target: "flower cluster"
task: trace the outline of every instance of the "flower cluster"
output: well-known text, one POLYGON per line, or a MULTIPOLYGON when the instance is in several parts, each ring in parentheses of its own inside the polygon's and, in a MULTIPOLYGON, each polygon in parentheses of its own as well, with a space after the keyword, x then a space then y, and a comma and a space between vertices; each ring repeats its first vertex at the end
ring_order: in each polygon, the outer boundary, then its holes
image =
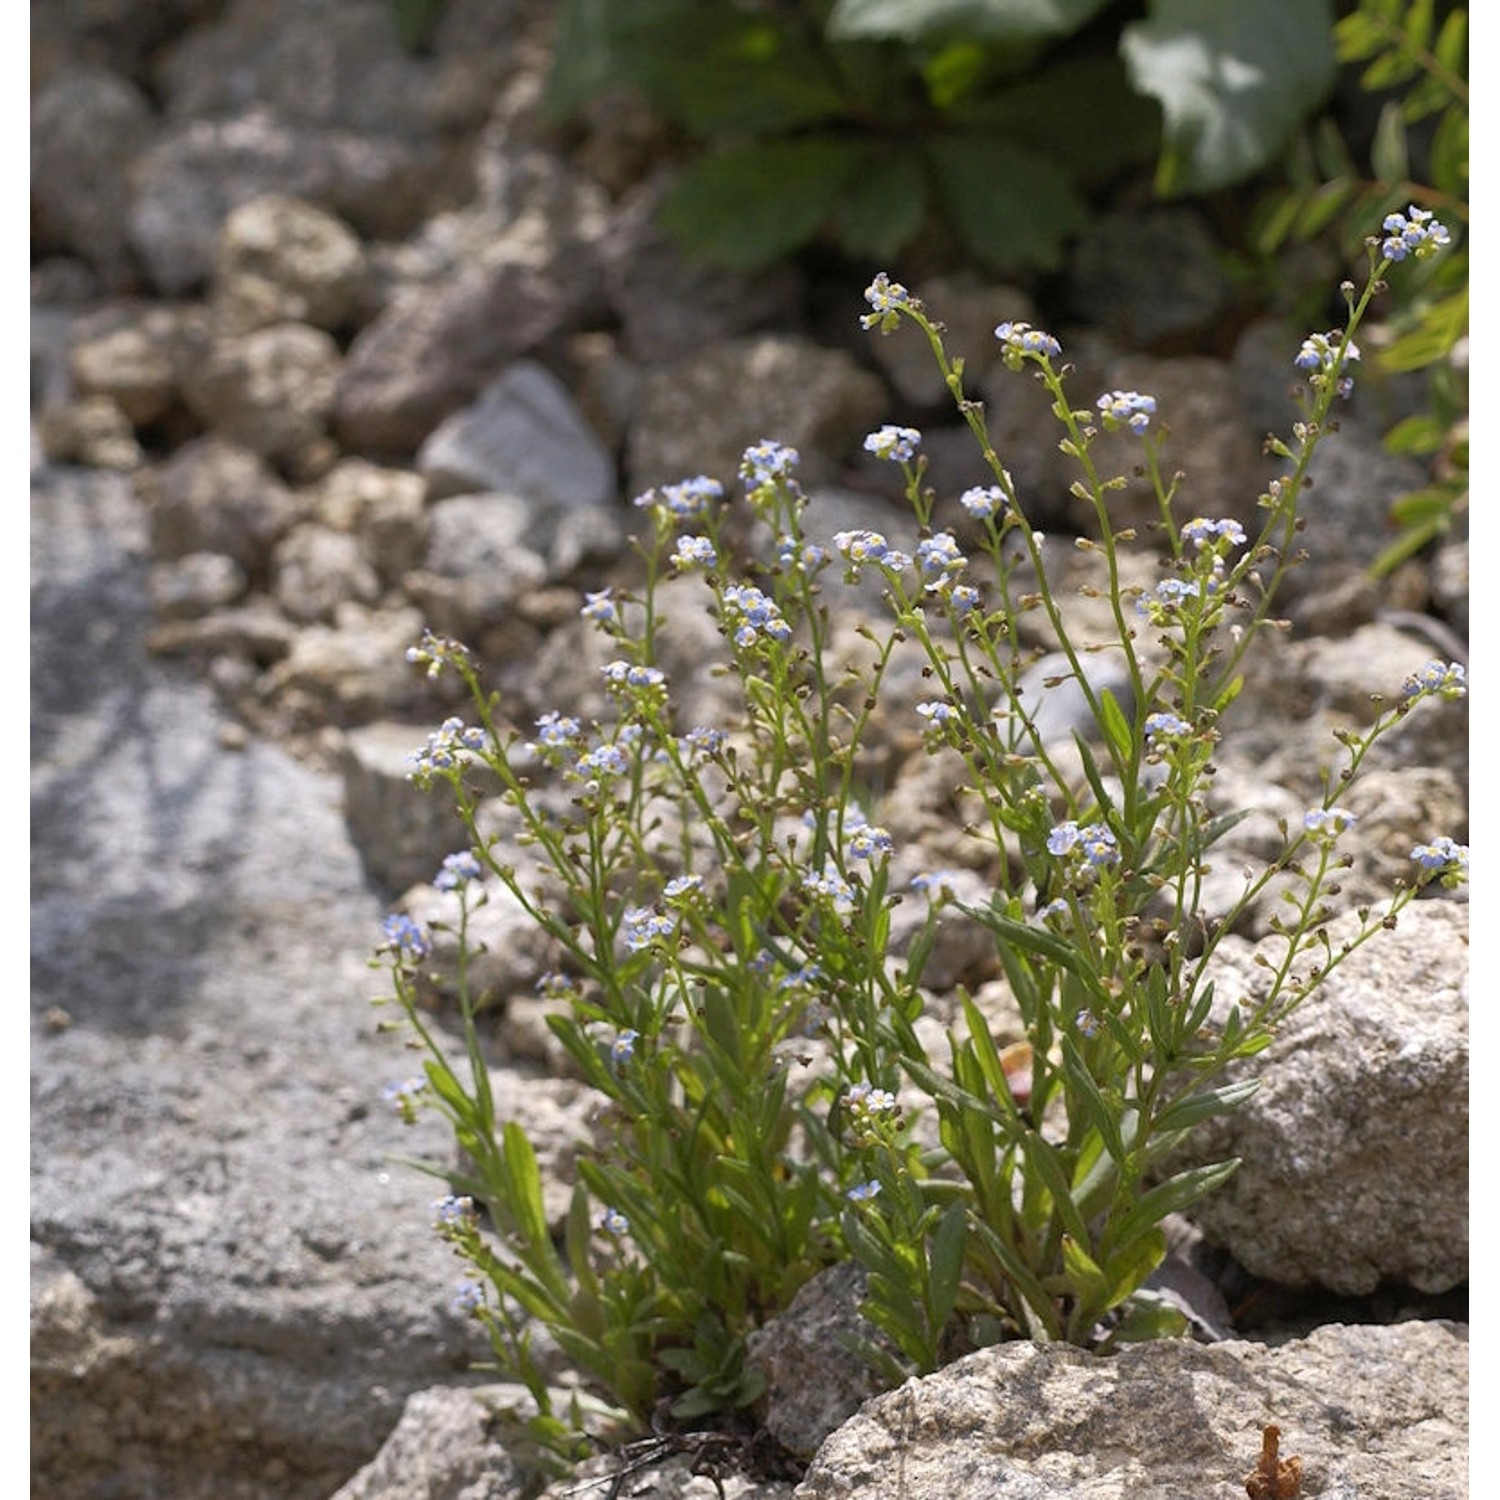
POLYGON ((1427 258, 1450 243, 1450 233, 1441 222, 1435 220, 1432 212, 1411 204, 1405 214, 1393 213, 1386 216, 1382 224, 1385 237, 1380 242, 1380 253, 1388 261, 1399 262, 1410 256, 1420 259, 1427 258))
POLYGON ((1244 547, 1247 539, 1243 527, 1234 519, 1212 520, 1197 516, 1182 527, 1181 536, 1183 540, 1203 549, 1220 544, 1228 548, 1244 547))
POLYGON ((1107 429, 1113 431, 1127 425, 1136 435, 1142 435, 1147 431, 1151 418, 1156 413, 1157 405, 1154 397, 1131 391, 1116 390, 1099 396, 1096 404, 1107 429))
POLYGON ((463 644, 453 639, 436 634, 430 630, 425 630, 420 644, 407 649, 406 660, 412 664, 425 666, 430 679, 438 679, 446 667, 472 668, 472 655, 463 644))
POLYGON ((860 317, 861 326, 867 330, 878 328, 882 332, 889 332, 898 324, 901 310, 920 307, 901 283, 891 281, 885 272, 879 272, 865 291, 863 296, 873 311, 860 317))
POLYGON ((434 774, 451 770, 469 763, 487 745, 484 729, 467 725, 460 717, 449 717, 436 731, 429 735, 425 746, 407 757, 413 767, 407 778, 420 786, 429 784, 434 774))
POLYGON ((765 439, 745 449, 738 472, 752 492, 768 485, 791 483, 792 472, 800 460, 798 449, 765 439))
POLYGON ((890 546, 883 535, 877 532, 863 529, 836 533, 833 539, 835 547, 848 563, 850 578, 857 578, 860 565, 874 563, 893 573, 899 573, 911 566, 912 560, 909 555, 890 546))
POLYGON ((1306 812, 1303 819, 1304 830, 1317 841, 1331 842, 1357 822, 1357 815, 1345 809, 1333 807, 1312 809, 1306 812))
POLYGON ((621 926, 622 937, 626 947, 632 952, 640 952, 650 948, 658 942, 668 940, 675 935, 677 923, 674 917, 662 914, 646 907, 628 908, 623 915, 621 926))
POLYGON ((1466 669, 1464 665, 1456 662, 1447 663, 1434 659, 1405 679, 1402 690, 1404 699, 1414 701, 1431 696, 1436 696, 1450 701, 1465 697, 1467 693, 1466 669))
POLYGON ((1080 826, 1075 820, 1069 820, 1055 827, 1047 838, 1046 847, 1051 854, 1060 857, 1078 855, 1087 869, 1096 870, 1112 868, 1120 862, 1120 853, 1115 835, 1104 824, 1096 823, 1080 826))
POLYGON ((1446 836, 1441 836, 1426 844, 1420 844, 1412 848, 1410 857, 1427 876, 1440 876, 1445 885, 1452 886, 1468 880, 1469 870, 1469 847, 1446 836))
POLYGON ((1001 322, 994 330, 994 336, 1003 345, 1003 359, 1013 368, 1018 368, 1026 355, 1041 360, 1060 358, 1062 352, 1060 342, 1049 334, 1034 328, 1028 322, 1001 322))
POLYGON ((905 463, 914 458, 921 439, 921 433, 914 428, 886 425, 865 437, 864 448, 880 459, 905 463))
POLYGON ((724 589, 721 599, 725 623, 730 627, 735 643, 744 649, 754 646, 763 639, 783 643, 790 639, 792 632, 778 605, 760 589, 752 585, 732 585, 724 589))
POLYGON ((981 487, 970 487, 959 496, 959 504, 972 518, 985 520, 997 520, 1004 517, 1009 503, 1004 489, 996 485, 981 487))
POLYGON ((1321 334, 1310 335, 1303 342, 1294 362, 1296 367, 1309 373, 1310 382, 1316 387, 1333 379, 1337 395, 1346 399, 1353 391, 1353 379, 1344 371, 1347 363, 1360 360, 1359 348, 1338 329, 1321 334))
POLYGON ((431 940, 425 928, 405 914, 394 913, 385 917, 382 928, 386 948, 397 956, 400 961, 409 964, 421 963, 431 955, 431 940))
POLYGON ((470 882, 481 878, 483 872, 479 861, 472 851, 466 850, 450 854, 443 859, 441 866, 432 883, 437 890, 450 891, 460 890, 470 882))

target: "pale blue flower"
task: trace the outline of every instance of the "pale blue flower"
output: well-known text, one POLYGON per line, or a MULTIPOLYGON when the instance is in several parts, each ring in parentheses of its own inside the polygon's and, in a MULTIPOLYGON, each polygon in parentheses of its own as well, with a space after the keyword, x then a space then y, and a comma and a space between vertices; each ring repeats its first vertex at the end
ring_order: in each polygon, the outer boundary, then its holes
POLYGON ((616 1238, 621 1238, 629 1234, 630 1222, 626 1215, 614 1207, 607 1207, 599 1214, 596 1224, 600 1230, 616 1238))
POLYGON ((618 1032, 610 1047, 610 1053, 613 1063, 618 1066, 630 1061, 634 1054, 635 1044, 639 1038, 639 1032, 633 1029, 625 1029, 618 1032))
POLYGON ((1416 845, 1411 851, 1410 858, 1424 870, 1456 873, 1467 879, 1469 868, 1469 847, 1444 836, 1435 839, 1430 843, 1416 845))
POLYGON ((1054 359, 1060 357, 1062 351, 1060 343, 1050 335, 1032 327, 1028 322, 1002 322, 994 329, 994 336, 1001 342, 1008 362, 1019 362, 1021 356, 1029 355, 1044 359, 1054 359))
POLYGON ((1099 396, 1096 404, 1102 416, 1107 429, 1114 430, 1122 426, 1127 426, 1137 435, 1144 434, 1157 408, 1155 397, 1131 391, 1116 390, 1099 396))
POLYGON ((919 568, 926 575, 956 573, 966 566, 968 560, 959 550, 956 540, 950 533, 940 532, 919 542, 916 557, 919 568))
POLYGON ((615 688, 655 689, 665 685, 665 674, 658 668, 617 659, 600 668, 608 686, 615 688))
POLYGON ((751 488, 759 488, 767 484, 787 481, 800 459, 798 450, 766 439, 744 450, 739 473, 751 488))
POLYGON ((866 1202, 871 1201, 877 1197, 881 1190, 881 1183, 877 1180, 869 1180, 853 1186, 846 1191, 846 1198, 852 1202, 866 1202))
POLYGON ((1246 535, 1240 523, 1232 519, 1210 520, 1199 516, 1182 527, 1182 539, 1202 548, 1212 544, 1216 538, 1225 540, 1230 546, 1243 546, 1246 541, 1246 535))
POLYGON ((407 778, 419 784, 429 781, 435 773, 449 770, 469 763, 474 755, 486 747, 486 735, 482 728, 466 725, 460 717, 450 717, 429 737, 425 746, 407 757, 414 767, 407 778))
POLYGON ((958 883, 962 877, 962 872, 952 869, 945 868, 932 871, 920 873, 912 877, 909 883, 910 889, 928 895, 929 899, 937 899, 944 896, 954 897, 958 883))
POLYGON ((713 568, 717 563, 717 554, 712 542, 708 537, 700 535, 679 536, 670 560, 678 568, 686 570, 698 566, 713 568))
POLYGON ((758 588, 750 585, 732 585, 723 591, 722 600, 728 624, 732 625, 734 641, 743 648, 754 645, 761 636, 782 644, 790 638, 792 631, 775 601, 758 588))
POLYGON ((614 600, 612 589, 607 589, 585 593, 585 602, 579 612, 581 617, 589 619, 602 626, 618 625, 620 619, 618 607, 614 600))
POLYGON ((381 925, 386 946, 396 953, 401 960, 412 963, 420 962, 431 955, 431 942, 426 930, 409 916, 397 912, 387 916, 381 925))
POLYGON ((633 952, 645 951, 658 941, 672 937, 675 931, 675 922, 673 918, 660 914, 649 908, 629 908, 623 915, 621 930, 626 947, 633 952))
POLYGON ((458 1285, 450 1304, 451 1310, 461 1316, 471 1316, 477 1313, 484 1303, 484 1293, 482 1284, 474 1278, 465 1278, 458 1285))
POLYGON ((1446 664, 1435 658, 1406 678, 1403 684, 1403 697, 1410 700, 1435 694, 1449 701, 1467 696, 1466 667, 1454 661, 1446 664))
POLYGON ((405 654, 407 661, 413 664, 426 666, 429 679, 438 679, 445 667, 452 666, 459 669, 472 667, 472 658, 467 648, 454 639, 436 634, 429 629, 425 629, 420 644, 409 648, 405 654))
POLYGON ((702 890, 703 882, 701 876, 691 874, 676 877, 667 883, 663 891, 663 899, 669 904, 686 902, 690 897, 702 890))
POLYGON ((1004 515, 1009 503, 1005 492, 1000 486, 993 486, 968 488, 959 498, 959 503, 968 514, 977 519, 998 519, 1004 515))
POLYGON ((1344 338, 1342 331, 1335 329, 1322 334, 1314 334, 1305 339, 1294 362, 1297 367, 1308 372, 1312 383, 1316 385, 1335 378, 1337 393, 1346 399, 1353 390, 1353 381, 1345 372, 1345 364, 1360 359, 1360 350, 1351 340, 1347 345, 1341 358, 1339 350, 1344 338))
POLYGON ((847 839, 845 848, 847 858, 858 860, 872 860, 893 853, 893 840, 885 829, 866 824, 854 830, 847 839))
POLYGON ((1322 840, 1331 840, 1352 826, 1357 820, 1357 815, 1344 809, 1336 808, 1316 808, 1305 812, 1303 820, 1304 829, 1315 838, 1322 840))
POLYGON ((809 871, 803 876, 802 885, 808 890, 831 901, 835 911, 843 915, 851 913, 856 907, 856 895, 853 887, 840 873, 836 865, 829 861, 820 874, 809 871))
POLYGON ((1411 255, 1419 259, 1425 258, 1451 242, 1449 233, 1445 226, 1434 219, 1432 213, 1412 204, 1405 215, 1396 212, 1386 216, 1382 226, 1386 236, 1381 243, 1381 253, 1388 261, 1399 262, 1411 255))
POLYGON ((885 272, 879 272, 865 291, 863 296, 873 311, 860 317, 861 327, 868 329, 876 327, 888 328, 892 326, 900 309, 914 307, 914 299, 901 283, 891 281, 885 272))
POLYGON ((880 459, 898 462, 908 462, 914 457, 921 440, 921 432, 912 428, 887 424, 864 438, 864 448, 880 459))
POLYGON ((622 777, 630 770, 630 760, 618 744, 611 744, 599 747, 579 757, 573 769, 574 776, 587 781, 604 777, 622 777))
POLYGON ((472 1197, 448 1195, 435 1200, 432 1205, 433 1216, 433 1227, 438 1229, 459 1228, 477 1223, 478 1213, 472 1197))
POLYGON ((466 850, 450 854, 445 857, 433 882, 436 889, 448 891, 460 889, 470 881, 479 879, 482 874, 482 868, 478 860, 472 852, 466 850))
POLYGON ((1176 738, 1191 732, 1191 725, 1173 712, 1161 712, 1149 715, 1144 722, 1144 732, 1147 739, 1152 740, 1160 738, 1176 738))

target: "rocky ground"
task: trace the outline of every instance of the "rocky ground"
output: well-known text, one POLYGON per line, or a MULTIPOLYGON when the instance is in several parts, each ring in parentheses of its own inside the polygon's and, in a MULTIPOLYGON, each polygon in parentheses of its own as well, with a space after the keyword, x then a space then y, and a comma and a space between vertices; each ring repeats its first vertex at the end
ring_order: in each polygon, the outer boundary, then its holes
MULTIPOLYGON (((622 575, 635 493, 703 471, 729 481, 746 444, 770 436, 802 450, 812 528, 906 524, 860 438, 884 420, 921 425, 942 492, 983 479, 915 343, 859 333, 864 267, 738 277, 686 265, 651 225, 664 145, 624 104, 564 134, 538 111, 549 7, 515 0, 453 0, 430 58, 399 51, 382 0, 62 0, 33 11, 32 914, 32 1479, 46 1497, 512 1497, 526 1482, 506 1418, 518 1399, 470 1372, 477 1337, 447 1309, 455 1265, 427 1227, 431 1182, 391 1158, 446 1150, 433 1127, 404 1132, 379 1097, 403 1058, 374 1028, 368 958, 385 911, 437 901, 426 881, 460 837, 450 815, 408 787, 406 757, 450 706, 404 659, 425 624, 470 641, 519 722, 595 695, 599 641, 577 614, 585 592, 622 575)), ((1146 1348, 1105 1367, 1069 1350, 992 1349, 853 1412, 871 1391, 817 1362, 819 1310, 802 1306, 771 1347, 769 1429, 811 1464, 798 1495, 1240 1495, 1266 1422, 1277 1421, 1326 1496, 1446 1499, 1466 1494, 1467 903, 1440 896, 1346 968, 1265 1057, 1266 1087, 1219 1145, 1248 1164, 1198 1217, 1195 1272, 1226 1297, 1194 1343, 1146 1348)), ((951 264, 894 267, 949 324, 1013 475, 1050 531, 1073 526, 1065 469, 1029 388, 993 363, 993 323, 1043 315, 1079 368, 1079 388, 1153 391, 1202 512, 1253 519, 1265 431, 1286 426, 1297 329, 1243 301, 1217 266, 1210 229, 1190 211, 1124 199, 1047 287, 1001 286, 951 264)), ((1388 502, 1424 478, 1378 442, 1412 392, 1365 382, 1320 460, 1287 636, 1254 677, 1231 727, 1218 785, 1227 804, 1254 807, 1235 852, 1264 856, 1278 816, 1300 816, 1338 729, 1432 656, 1464 659, 1468 627, 1467 539, 1460 535, 1376 585, 1363 568, 1385 543, 1388 502)), ((1387 887, 1414 841, 1467 834, 1468 707, 1425 705, 1360 786, 1361 860, 1346 883, 1349 907, 1387 887)), ((548 1051, 532 989, 546 958, 497 899, 495 1066, 545 1143, 551 1190, 564 1194, 588 1102, 548 1051)), ((913 756, 881 816, 892 831, 944 864, 940 788, 913 756)), ((680 681, 711 700, 704 646, 681 610, 680 681)), ((643 1473, 702 1496, 685 1455, 643 1473)), ((732 1494, 791 1494, 793 1480, 729 1477, 732 1494)), ((1244 964, 1263 929, 1252 918, 1230 958, 1244 964)))

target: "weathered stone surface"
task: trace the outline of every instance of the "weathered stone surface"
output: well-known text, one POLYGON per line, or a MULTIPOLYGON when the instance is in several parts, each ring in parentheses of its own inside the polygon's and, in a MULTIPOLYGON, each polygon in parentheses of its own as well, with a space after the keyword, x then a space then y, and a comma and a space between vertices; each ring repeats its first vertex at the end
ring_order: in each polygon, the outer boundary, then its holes
MULTIPOLYGON (((1291 1286, 1315 1284, 1346 1294, 1368 1293, 1384 1280, 1430 1292, 1447 1291, 1468 1278, 1468 905, 1460 901, 1428 898, 1404 910, 1395 931, 1380 933, 1332 972, 1319 990, 1284 1023, 1270 1048, 1232 1074, 1260 1077, 1261 1088, 1238 1112, 1201 1125, 1190 1137, 1182 1163, 1240 1157, 1242 1165, 1224 1186, 1195 1205, 1188 1217, 1254 1275, 1291 1286)), ((1227 939, 1214 964, 1216 1004, 1246 1004, 1264 993, 1269 971, 1253 964, 1251 947, 1227 939)), ((1329 928, 1335 951, 1355 929, 1352 915, 1329 928)))
POLYGON ((156 127, 152 108, 139 90, 122 76, 98 69, 66 69, 50 80, 32 99, 30 136, 31 220, 34 249, 72 252, 89 261, 107 288, 129 287, 137 275, 125 232, 131 195, 128 169, 150 140, 156 127))
POLYGON ((277 323, 298 323, 335 333, 351 322, 369 294, 367 258, 359 240, 341 220, 314 205, 282 194, 269 194, 239 206, 228 215, 215 247, 210 300, 220 327, 242 333, 277 323))
POLYGON ((332 619, 339 605, 348 601, 370 606, 381 597, 380 577, 366 557, 357 536, 308 521, 297 526, 278 542, 272 557, 272 595, 289 618, 305 622, 332 619))
POLYGON ((198 552, 217 552, 233 558, 252 579, 263 574, 272 546, 298 518, 299 503, 257 454, 218 437, 208 436, 183 445, 158 467, 141 473, 137 486, 149 505, 153 551, 159 558, 175 558, 198 552))
POLYGON ((231 558, 219 553, 198 552, 152 566, 150 577, 150 591, 153 613, 158 620, 193 619, 227 607, 243 597, 248 585, 244 569, 231 558))
POLYGON ((796 337, 768 335, 729 342, 646 373, 628 455, 630 494, 702 473, 732 486, 745 448, 767 437, 800 450, 806 482, 827 476, 829 462, 839 460, 879 420, 887 402, 880 380, 842 351, 826 349, 796 337), (716 415, 711 425, 703 421, 709 411, 716 415))
POLYGON ((453 281, 429 293, 416 293, 391 305, 357 337, 349 350, 337 392, 337 432, 347 449, 366 454, 412 455, 444 417, 468 403, 506 364, 535 347, 562 326, 567 309, 552 278, 522 263, 508 262, 464 270, 453 281))
POLYGON ((178 404, 185 365, 207 335, 208 319, 203 309, 191 304, 125 303, 110 305, 74 323, 68 365, 73 383, 81 395, 105 395, 117 402, 133 424, 142 426, 162 420, 178 404))
POLYGON ((356 537, 363 552, 386 585, 395 585, 425 552, 429 527, 425 511, 425 485, 421 477, 409 471, 385 468, 361 459, 344 459, 304 493, 312 515, 330 528, 356 537))
POLYGON ((1015 1496, 1017 1500, 1190 1500, 1241 1495, 1261 1452, 1263 1427, 1279 1426, 1282 1458, 1301 1457, 1307 1494, 1339 1500, 1464 1500, 1467 1495, 1467 1330, 1445 1323, 1409 1323, 1385 1327, 1328 1325, 1307 1338, 1273 1348, 1241 1341, 1204 1345, 1174 1339, 1127 1347, 1106 1360, 1063 1345, 1004 1344, 983 1350, 872 1401, 827 1440, 797 1491, 795 1500, 950 1500, 956 1496, 1015 1496))
POLYGON ((262 328, 241 337, 219 337, 205 350, 184 392, 189 407, 218 435, 290 470, 305 472, 335 456, 326 441, 341 356, 331 335, 305 324, 285 323, 262 328))
POLYGON ((77 401, 48 405, 42 409, 36 429, 46 456, 54 462, 127 472, 138 468, 145 459, 127 415, 109 396, 90 396, 77 401))

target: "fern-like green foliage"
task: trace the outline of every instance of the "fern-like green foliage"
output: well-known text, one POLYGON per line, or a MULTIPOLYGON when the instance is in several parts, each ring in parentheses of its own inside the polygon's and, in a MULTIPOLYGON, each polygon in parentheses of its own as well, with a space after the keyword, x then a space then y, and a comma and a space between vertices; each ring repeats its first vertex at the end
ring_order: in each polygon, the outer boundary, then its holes
POLYGON ((1273 257, 1291 240, 1334 236, 1346 257, 1357 258, 1364 238, 1379 233, 1383 217, 1414 204, 1435 211, 1454 236, 1454 250, 1404 277, 1375 363, 1386 374, 1427 371, 1426 409, 1400 422, 1386 437, 1388 450, 1430 460, 1432 483, 1395 501, 1391 514, 1398 535, 1374 565, 1382 576, 1450 529, 1468 499, 1468 398, 1466 378, 1452 356, 1468 328, 1469 259, 1466 242, 1469 191, 1468 8, 1429 0, 1360 0, 1333 30, 1340 63, 1359 67, 1359 86, 1382 102, 1366 165, 1360 163, 1332 119, 1321 120, 1299 140, 1288 161, 1288 185, 1262 204, 1256 236, 1258 250, 1273 257))
POLYGON ((698 146, 662 213, 688 250, 734 268, 758 269, 818 238, 830 238, 850 255, 887 262, 922 232, 943 225, 974 261, 998 273, 1057 266, 1067 240, 1088 221, 1090 188, 1155 159, 1162 192, 1197 192, 1240 180, 1265 166, 1325 98, 1336 74, 1328 0, 1149 0, 1142 20, 1139 5, 1088 0, 561 0, 549 100, 560 118, 611 89, 633 89, 698 146))

